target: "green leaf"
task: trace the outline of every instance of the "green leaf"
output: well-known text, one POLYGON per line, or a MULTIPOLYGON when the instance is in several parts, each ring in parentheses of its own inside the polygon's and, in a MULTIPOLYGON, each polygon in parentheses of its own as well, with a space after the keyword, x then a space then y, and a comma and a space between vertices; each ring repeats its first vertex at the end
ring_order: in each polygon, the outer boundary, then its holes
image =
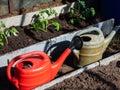
POLYGON ((79 18, 83 20, 87 20, 85 19, 87 18, 81 15, 80 16, 79 18))
POLYGON ((46 15, 47 13, 48 17, 52 15, 53 15, 57 16, 57 12, 53 9, 52 8, 44 10, 43 10, 39 12, 39 14, 42 18, 45 13, 46 15))
POLYGON ((0 30, 0 40, 4 39, 4 31, 0 30))
POLYGON ((75 14, 73 13, 75 12, 74 8, 70 8, 69 15, 75 14))
POLYGON ((85 1, 81 1, 80 3, 83 8, 87 8, 86 7, 85 1))
POLYGON ((17 29, 14 27, 12 27, 12 33, 14 36, 18 36, 18 32, 19 33, 17 29))
POLYGON ((46 25, 45 26, 45 21, 41 22, 40 23, 40 28, 43 30, 41 31, 45 31, 46 25))
POLYGON ((43 10, 39 11, 39 17, 37 18, 36 19, 40 21, 41 20, 39 19, 44 20, 45 16, 44 18, 44 14, 46 13, 46 10, 43 10))
POLYGON ((5 35, 8 37, 10 37, 12 35, 17 36, 18 32, 19 33, 17 29, 14 27, 12 27, 10 28, 5 31, 5 35))
POLYGON ((49 16, 51 15, 51 12, 48 10, 47 9, 45 13, 49 16))
POLYGON ((49 10, 47 9, 48 10, 43 10, 39 11, 39 18, 35 18, 37 19, 35 20, 33 25, 32 26, 37 32, 39 28, 40 29, 43 31, 47 30, 48 25, 49 27, 49 22, 47 18, 43 16, 45 15, 43 14, 47 14, 49 19, 49 16, 53 15, 57 15, 56 11, 54 9, 50 8, 49 10))
POLYGON ((4 29, 6 26, 3 22, 1 25, 4 29))
POLYGON ((70 24, 74 24, 74 22, 75 24, 74 19, 70 19, 69 23, 70 21, 70 24))
POLYGON ((46 26, 49 24, 47 23, 49 23, 47 19, 44 21, 46 26))
POLYGON ((39 14, 42 16, 45 12, 45 10, 41 10, 40 12, 39 10, 39 14))
POLYGON ((80 7, 85 8, 86 8, 86 6, 85 1, 79 0, 77 0, 79 4, 80 7))
POLYGON ((82 1, 80 0, 76 0, 80 3, 82 1))
POLYGON ((51 15, 55 15, 56 17, 57 13, 54 9, 50 8, 50 13, 51 15))
POLYGON ((96 13, 94 8, 90 8, 92 16, 96 15, 94 14, 96 13))
POLYGON ((0 23, 0 28, 5 28, 6 26, 1 20, 0 23))
POLYGON ((54 15, 55 15, 55 18, 58 14, 56 11, 54 15))
POLYGON ((11 36, 9 32, 10 31, 6 31, 5 33, 7 37, 10 37, 11 36))
POLYGON ((32 27, 37 33, 39 31, 40 25, 40 20, 37 18, 32 25, 32 27))
POLYGON ((1 31, 0 29, 0 46, 4 46, 4 42, 3 42, 6 37, 5 36, 4 31, 1 31))
POLYGON ((90 17, 95 15, 95 10, 92 6, 91 8, 87 7, 85 0, 77 0, 78 2, 78 7, 74 8, 76 7, 70 9, 70 10, 67 15, 68 15, 69 20, 70 18, 69 23, 71 24, 75 24, 75 22, 79 22, 81 20, 86 20, 90 18, 90 17))
POLYGON ((90 12, 91 12, 89 8, 86 8, 85 12, 84 13, 84 17, 88 18, 90 16, 90 12))
POLYGON ((61 29, 61 25, 57 22, 53 22, 52 24, 54 25, 56 30, 59 31, 61 29))
POLYGON ((36 30, 34 31, 38 32, 39 28, 39 24, 37 23, 35 23, 31 26, 36 30))
POLYGON ((3 41, 0 41, 0 46, 4 46, 4 45, 3 41))

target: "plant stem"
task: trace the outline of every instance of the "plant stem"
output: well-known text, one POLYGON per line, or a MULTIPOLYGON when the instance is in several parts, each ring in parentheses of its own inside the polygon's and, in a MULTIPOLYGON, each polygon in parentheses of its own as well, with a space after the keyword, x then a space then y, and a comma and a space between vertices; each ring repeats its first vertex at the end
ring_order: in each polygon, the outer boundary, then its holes
POLYGON ((6 36, 4 35, 6 43, 7 44, 8 44, 8 40, 6 36))

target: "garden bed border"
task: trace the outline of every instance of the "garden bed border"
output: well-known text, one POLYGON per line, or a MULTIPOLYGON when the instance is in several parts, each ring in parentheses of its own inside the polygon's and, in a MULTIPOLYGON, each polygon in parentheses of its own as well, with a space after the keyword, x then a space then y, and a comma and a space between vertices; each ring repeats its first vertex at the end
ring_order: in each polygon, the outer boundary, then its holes
POLYGON ((35 90, 43 90, 48 88, 54 85, 63 81, 64 81, 64 80, 76 75, 81 73, 87 70, 92 69, 98 66, 109 65, 109 63, 116 60, 116 59, 120 58, 120 52, 117 53, 111 56, 98 61, 84 67, 78 69, 69 73, 55 79, 48 83, 34 89, 35 90))
MULTIPOLYGON (((0 64, 0 68, 7 66, 9 62, 8 61, 12 59, 14 57, 21 54, 36 50, 39 50, 44 51, 46 46, 48 43, 49 41, 51 46, 52 45, 58 42, 64 41, 66 40, 71 41, 75 34, 80 31, 79 29, 79 31, 65 34, 45 41, 43 41, 39 43, 32 45, 31 46, 20 49, 17 50, 9 53, 4 54, 6 55, 1 55, 0 58, 1 62, 0 64)), ((111 56, 107 58, 103 59, 99 61, 86 66, 78 69, 67 74, 57 78, 48 83, 34 89, 35 90, 43 90, 48 88, 56 84, 57 83, 61 82, 66 79, 76 75, 83 72, 83 71, 88 70, 94 68, 98 66, 104 65, 108 65, 111 61, 113 61, 118 58, 120 57, 120 53, 118 53, 116 54, 111 56)), ((39 13, 39 11, 35 11, 37 12, 33 12, 21 15, 11 17, 2 19, 1 22, 2 20, 5 24, 7 29, 8 28, 12 26, 23 26, 27 25, 31 23, 31 20, 34 15, 39 13)), ((60 6, 53 8, 57 11, 58 15, 61 13, 63 13, 69 10, 69 8, 74 6, 75 2, 73 2, 73 3, 60 6)), ((101 22, 101 23, 93 25, 91 26, 95 26, 100 28, 101 29, 104 22, 101 22)), ((114 20, 112 19, 110 20, 107 21, 110 22, 108 21, 112 22, 114 20)), ((49 19, 53 18, 54 17, 50 17, 49 19)), ((112 25, 111 27, 113 27, 112 25)))
MULTIPOLYGON (((30 52, 36 50, 38 50, 45 51, 46 47, 47 47, 56 43, 67 40, 67 41, 71 41, 75 34, 80 31, 81 30, 70 33, 64 34, 54 38, 46 40, 30 46, 20 49, 16 50, 12 52, 7 53, 3 55, 0 55, 0 61, 1 59, 0 68, 5 67, 7 66, 10 60, 16 56, 17 56, 24 53, 30 52)), ((31 20, 33 16, 39 13, 39 11, 34 12, 28 13, 25 14, 11 17, 2 19, 3 23, 5 23, 7 29, 8 28, 12 26, 23 26, 27 25, 31 23, 31 20)), ((63 5, 52 8, 55 9, 57 11, 58 15, 62 13, 63 13, 67 12, 70 8, 71 7, 75 7, 73 6, 77 4, 77 2, 73 2, 73 3, 63 5)), ((108 31, 107 32, 109 31, 108 28, 106 30, 106 26, 104 29, 103 26, 109 25, 107 26, 110 26, 109 30, 110 28, 110 31, 113 27, 114 21, 114 19, 109 19, 111 20, 104 21, 94 25, 90 25, 93 26, 95 26, 101 29, 102 28, 103 28, 103 33, 105 29, 106 31, 104 32, 108 31)), ((49 53, 48 51, 48 56, 49 54, 52 50, 49 53)), ((51 17, 48 19, 52 18, 54 17, 51 17)))
MULTIPOLYGON (((27 47, 16 50, 5 54, 0 56, 1 63, 0 64, 0 68, 5 67, 7 66, 10 60, 16 56, 26 53, 37 50, 44 51, 45 51, 51 46, 57 43, 65 41, 71 41, 75 34, 81 31, 83 29, 76 31, 69 33, 58 36, 44 41, 37 43, 27 47)), ((85 27, 88 28, 92 26, 94 26, 100 28, 104 33, 105 29, 107 31, 109 30, 105 27, 108 26, 109 26, 110 32, 113 28, 114 23, 114 19, 110 19, 110 20, 105 21, 92 25, 88 27, 85 27)), ((50 55, 50 53, 51 53, 53 49, 50 49, 48 53, 46 54, 50 55)), ((58 51, 63 49, 63 47, 60 47, 58 51)), ((84 27, 83 30, 84 29, 85 29, 84 27)))
MULTIPOLYGON (((8 28, 12 26, 25 26, 30 24, 33 22, 31 22, 34 17, 34 16, 39 14, 39 11, 35 11, 35 12, 26 13, 21 15, 14 16, 1 19, 1 21, 5 23, 7 29, 8 28)), ((77 2, 72 2, 74 3, 71 3, 59 6, 54 7, 50 7, 52 8, 57 12, 57 16, 59 16, 59 15, 69 11, 70 8, 76 6, 77 4, 77 2)), ((52 16, 47 19, 51 19, 55 17, 56 16, 52 16)), ((46 8, 49 9, 51 8, 46 8)), ((45 9, 40 9, 43 10, 45 9)))

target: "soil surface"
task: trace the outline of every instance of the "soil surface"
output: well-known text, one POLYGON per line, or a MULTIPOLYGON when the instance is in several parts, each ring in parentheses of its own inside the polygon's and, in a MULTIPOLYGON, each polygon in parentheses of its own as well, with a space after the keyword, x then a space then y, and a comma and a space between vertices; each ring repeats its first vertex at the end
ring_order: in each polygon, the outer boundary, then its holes
POLYGON ((54 19, 54 20, 59 22, 61 24, 62 28, 60 31, 57 31, 53 28, 55 27, 49 27, 47 31, 43 32, 44 31, 40 30, 37 32, 31 28, 31 25, 26 26, 22 27, 18 26, 15 28, 19 31, 18 36, 14 37, 16 36, 10 36, 12 37, 8 38, 8 43, 7 45, 5 41, 5 45, 1 47, 0 48, 0 55, 5 54, 5 53, 13 51, 18 49, 23 48, 42 41, 45 40, 58 36, 62 34, 69 33, 67 32, 77 31, 77 30, 86 26, 88 26, 99 22, 102 21, 101 17, 96 14, 96 16, 90 20, 85 22, 85 21, 80 22, 80 24, 76 26, 70 25, 67 21, 65 16, 67 15, 60 15, 59 17, 55 18, 54 19))
MULTIPOLYGON (((34 44, 44 40, 50 39, 50 38, 58 36, 62 34, 78 30, 79 27, 79 29, 90 25, 93 24, 97 23, 103 20, 100 16, 96 14, 96 16, 87 22, 83 21, 82 22, 78 24, 80 25, 75 26, 68 24, 65 18, 66 17, 61 16, 57 18, 54 19, 60 22, 59 23, 62 25, 62 29, 59 32, 54 30, 53 27, 49 27, 48 31, 46 32, 41 31, 37 32, 34 31, 31 27, 31 25, 30 25, 23 27, 16 27, 19 31, 19 33, 17 37, 11 36, 13 37, 8 38, 9 44, 2 47, 0 47, 0 55, 4 54, 8 52, 9 52, 34 44)), ((120 87, 117 86, 117 80, 119 83, 119 79, 118 79, 120 73, 119 68, 119 67, 114 65, 116 65, 116 62, 115 62, 110 65, 110 66, 102 67, 98 67, 95 69, 88 71, 85 72, 78 76, 72 77, 71 80, 67 80, 62 83, 64 84, 59 84, 48 89, 66 89, 70 90, 70 89, 74 90, 83 88, 84 89, 94 89, 101 90, 107 87, 108 89, 106 90, 110 90, 114 87, 115 90, 116 90, 120 87), (115 75, 119 75, 117 76, 110 77, 110 72, 116 72, 115 75), (107 79, 103 77, 106 77, 110 79, 105 80, 107 79), (94 84, 99 85, 97 86, 93 86, 94 84), (110 80, 113 80, 113 82, 108 81, 110 80), (109 72, 107 72, 107 67, 108 67, 108 70, 109 72), (91 82, 93 83, 88 83, 88 81, 91 82), (78 84, 81 82, 82 82, 80 85, 78 84), (99 68, 98 70, 97 72, 97 68, 99 68), (106 71, 102 73, 102 71, 106 71), (101 72, 98 71, 102 70, 101 71, 101 72), (109 77, 106 76, 108 75, 109 77), (119 74, 117 74, 118 72, 119 74), (80 76, 82 77, 79 77, 80 76), (74 81, 76 82, 73 82, 74 81), (100 87, 101 86, 103 87, 100 87)), ((120 51, 120 46, 119 48, 120 41, 120 37, 118 32, 112 41, 104 54, 104 58, 105 57, 109 56, 120 51)), ((6 67, 2 67, 4 68, 0 68, 0 71, 2 71, 2 74, 0 74, 0 81, 1 79, 0 86, 0 90, 16 90, 16 88, 12 85, 11 84, 7 79, 6 74, 6 67)), ((71 54, 64 63, 58 73, 57 77, 58 77, 72 71, 76 69, 71 63, 74 63, 70 60, 73 60, 73 54, 71 54)), ((56 60, 56 58, 62 53, 60 52, 59 52, 60 54, 57 53, 57 56, 51 54, 52 60, 56 60)), ((58 0, 54 0, 56 1, 58 0)))
POLYGON ((60 83, 58 83, 55 85, 45 90, 120 90, 120 59, 119 59, 117 60, 116 60, 110 63, 109 65, 105 66, 99 66, 91 70, 86 71, 82 73, 68 79, 67 79, 60 83))
POLYGON ((33 6, 32 8, 21 8, 20 10, 16 11, 14 11, 5 15, 0 16, 0 18, 4 18, 18 15, 23 14, 30 12, 32 12, 44 9, 57 6, 63 5, 67 3, 70 3, 77 0, 54 0, 46 4, 38 5, 38 4, 33 6))
MULTIPOLYGON (((78 1, 76 0, 54 0, 50 2, 45 4, 39 5, 38 4, 33 6, 32 8, 21 8, 21 9, 16 11, 16 10, 10 13, 8 13, 4 15, 0 16, 0 19, 13 16, 19 15, 27 13, 36 11, 48 8, 53 7, 54 7, 66 4, 78 1)), ((90 0, 85 0, 89 7, 90 6, 91 6, 95 8, 97 12, 99 9, 100 11, 100 0, 95 1, 97 0, 88 1, 90 0)))
MULTIPOLYGON (((57 84, 54 86, 50 88, 47 89, 50 90, 68 90, 78 90, 82 88, 84 90, 104 90, 102 89, 109 90, 120 90, 117 88, 120 88, 118 84, 120 83, 120 79, 119 81, 120 75, 120 66, 119 61, 117 65, 115 61, 108 66, 104 67, 98 67, 95 69, 88 71, 85 72, 81 74, 71 78, 69 81, 69 79, 64 81, 64 82, 57 84), (110 82, 111 81, 113 82, 110 82), (93 86, 94 85, 96 86, 93 86)), ((29 26, 27 26, 25 27, 26 29, 23 27, 16 27, 22 32, 20 32, 18 37, 14 37, 14 36, 9 39, 10 43, 3 48, 5 49, 2 49, 3 47, 0 48, 1 54, 1 55, 4 53, 9 52, 16 49, 21 48, 26 46, 31 45, 40 41, 42 41, 41 38, 46 39, 50 36, 49 38, 55 37, 53 36, 56 35, 60 35, 61 33, 65 33, 69 31, 70 30, 71 31, 77 30, 77 27, 74 26, 74 27, 70 25, 69 27, 66 27, 70 29, 66 29, 60 31, 60 32, 48 30, 48 31, 47 33, 41 31, 37 33, 35 31, 31 30, 29 30, 29 26), (47 35, 48 32, 51 34, 49 34, 47 35), (64 30, 68 30, 68 31, 64 31, 64 30), (48 37, 42 37, 45 36, 46 36, 48 37), (55 34, 56 33, 58 34, 55 34)), ((65 61, 58 73, 58 74, 56 77, 56 78, 77 69, 73 64, 73 60, 75 59, 72 53, 65 61)), ((106 57, 116 53, 120 51, 120 46, 119 48, 120 42, 120 38, 119 33, 117 33, 106 50, 104 54, 104 57, 106 57)), ((0 80, 1 78, 0 86, 0 90, 16 90, 16 89, 8 80, 6 76, 6 67, 2 67, 4 68, 0 68, 0 70, 2 74, 0 74, 0 80)), ((57 59, 61 53, 60 51, 57 55, 51 55, 53 61, 57 59)), ((68 25, 65 21, 65 20, 60 21, 65 23, 62 25, 68 26, 68 25)))

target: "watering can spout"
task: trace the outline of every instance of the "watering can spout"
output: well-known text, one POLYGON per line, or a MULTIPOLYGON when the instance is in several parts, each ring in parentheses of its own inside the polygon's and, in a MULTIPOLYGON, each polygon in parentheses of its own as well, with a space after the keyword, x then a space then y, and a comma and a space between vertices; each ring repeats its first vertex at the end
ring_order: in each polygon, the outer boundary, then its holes
POLYGON ((60 68, 67 57, 71 52, 71 51, 68 47, 57 60, 57 61, 53 63, 51 67, 52 67, 52 79, 55 77, 60 68))
POLYGON ((82 44, 80 43, 82 43, 81 38, 77 37, 75 38, 74 38, 70 45, 62 54, 55 63, 51 64, 50 60, 46 53, 45 53, 41 51, 35 51, 20 55, 19 55, 12 59, 7 68, 7 74, 8 78, 14 85, 15 87, 16 85, 17 89, 22 90, 31 90, 36 87, 40 85, 42 85, 48 82, 53 79, 56 75, 61 66, 67 57, 72 51, 75 48, 80 48, 82 44), (11 70, 13 65, 15 65, 15 74, 13 77, 11 74, 11 70))
POLYGON ((69 46, 62 54, 57 60, 56 62, 52 64, 52 78, 54 78, 62 65, 65 60, 71 52, 73 49, 77 49, 80 50, 82 48, 83 44, 82 40, 79 36, 75 36, 72 40, 69 46))
POLYGON ((106 38, 104 42, 104 46, 103 51, 104 52, 108 46, 110 42, 116 33, 116 31, 112 31, 106 38))
POLYGON ((107 47, 112 39, 116 33, 120 28, 120 26, 115 26, 115 27, 111 33, 107 36, 104 42, 104 48, 103 53, 107 47))

